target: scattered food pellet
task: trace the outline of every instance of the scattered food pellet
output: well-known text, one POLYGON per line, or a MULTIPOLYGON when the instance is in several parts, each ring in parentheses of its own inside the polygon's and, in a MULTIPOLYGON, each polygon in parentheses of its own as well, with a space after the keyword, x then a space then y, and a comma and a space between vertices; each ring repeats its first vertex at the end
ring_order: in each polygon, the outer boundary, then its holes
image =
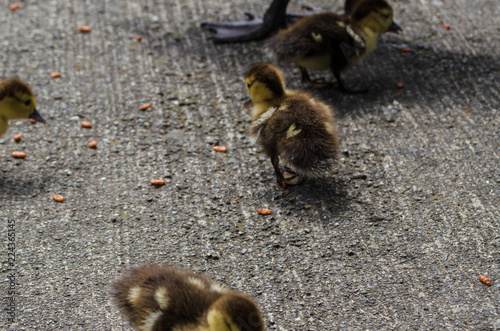
POLYGON ((13 139, 16 141, 20 141, 22 137, 21 134, 17 134, 13 136, 13 139))
POLYGON ((272 210, 268 209, 258 209, 257 211, 258 213, 263 215, 267 215, 272 213, 272 210))
POLYGON ((214 146, 213 149, 214 151, 219 152, 227 152, 228 148, 225 146, 214 146))
POLYGON ((401 46, 400 51, 405 52, 412 52, 412 49, 409 47, 402 47, 401 46))
POLYGON ((465 110, 463 110, 464 115, 465 115, 469 112, 466 108, 465 110))
POLYGON ((152 107, 152 103, 147 103, 142 105, 138 108, 141 110, 145 110, 151 107, 152 107))
POLYGON ((491 283, 491 282, 488 277, 484 275, 480 275, 479 277, 480 281, 489 286, 493 285, 491 283))
POLYGON ((396 87, 400 89, 404 87, 404 83, 402 82, 398 82, 396 85, 396 87))
POLYGON ((91 122, 87 121, 82 121, 81 124, 82 127, 87 128, 91 128, 92 126, 91 122))
POLYGON ((24 152, 19 151, 15 151, 11 153, 14 158, 26 158, 27 156, 28 155, 24 152))
POLYGON ((52 198, 54 201, 58 202, 62 202, 64 201, 64 197, 61 195, 55 194, 57 195, 53 195, 52 198))
POLYGON ((38 122, 34 119, 31 118, 29 119, 30 123, 34 124, 38 122))
POLYGON ((13 11, 14 11, 20 8, 20 4, 18 3, 14 3, 10 5, 9 4, 9 9, 13 11))
POLYGON ((78 30, 81 32, 91 32, 91 28, 88 26, 78 26, 78 30))
POLYGON ((88 147, 93 148, 97 148, 97 142, 95 141, 91 141, 88 143, 88 147))
POLYGON ((142 39, 143 38, 139 35, 138 35, 135 37, 137 41, 141 41, 142 39))
POLYGON ((165 185, 165 180, 157 179, 156 180, 152 180, 149 182, 153 185, 159 186, 164 185, 165 185))
POLYGON ((444 28, 449 30, 451 28, 451 24, 443 24, 443 26, 444 28))
POLYGON ((61 73, 57 72, 52 72, 50 75, 50 76, 52 79, 61 77, 61 73))

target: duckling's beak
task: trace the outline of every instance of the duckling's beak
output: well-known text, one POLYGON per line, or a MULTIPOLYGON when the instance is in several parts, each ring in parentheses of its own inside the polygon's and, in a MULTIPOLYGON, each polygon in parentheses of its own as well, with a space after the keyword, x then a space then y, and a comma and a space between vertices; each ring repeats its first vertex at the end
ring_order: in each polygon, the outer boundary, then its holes
POLYGON ((402 31, 402 28, 397 24, 393 21, 390 26, 389 26, 387 31, 390 32, 395 33, 399 33, 399 31, 402 31))
POLYGON ((243 108, 247 109, 248 108, 251 106, 252 106, 253 103, 251 99, 249 98, 244 102, 243 107, 243 108))
POLYGON ((34 111, 30 114, 28 118, 36 120, 37 122, 46 123, 45 121, 40 114, 35 108, 34 111))

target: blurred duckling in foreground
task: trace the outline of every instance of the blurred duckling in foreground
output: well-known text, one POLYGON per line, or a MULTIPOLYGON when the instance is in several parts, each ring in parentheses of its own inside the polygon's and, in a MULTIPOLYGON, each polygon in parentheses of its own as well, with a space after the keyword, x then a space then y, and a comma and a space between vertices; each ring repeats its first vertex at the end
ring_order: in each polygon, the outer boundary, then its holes
POLYGON ((137 330, 146 331, 171 331, 263 331, 263 321, 259 310, 254 302, 246 296, 229 290, 219 285, 202 275, 168 266, 151 264, 134 268, 128 271, 113 284, 114 291, 113 295, 116 303, 137 330))
POLYGON ((283 187, 299 184, 303 177, 322 177, 331 170, 339 146, 339 142, 334 115, 330 107, 306 93, 286 90, 281 72, 270 64, 256 64, 247 71, 245 83, 253 106, 252 115, 251 134, 263 148, 265 152, 270 158, 275 171, 278 184, 283 187), (285 166, 283 174, 280 168, 280 159, 285 166))
POLYGON ((304 17, 293 25, 270 38, 267 44, 267 48, 271 55, 280 60, 287 60, 298 64, 302 75, 302 80, 318 88, 332 86, 322 79, 314 80, 310 79, 307 69, 318 70, 324 70, 331 69, 338 82, 341 89, 347 92, 355 93, 367 91, 359 88, 349 88, 342 79, 341 73, 351 65, 359 61, 373 51, 376 47, 378 35, 390 31, 395 32, 402 29, 393 22, 393 11, 390 5, 384 0, 357 0, 346 2, 346 15, 339 15, 332 13, 323 13, 304 17))
POLYGON ((40 122, 45 123, 45 120, 41 116, 36 109, 36 100, 32 91, 28 85, 16 78, 13 78, 0 81, 0 137, 6 133, 9 127, 9 120, 22 119, 30 118, 40 122))

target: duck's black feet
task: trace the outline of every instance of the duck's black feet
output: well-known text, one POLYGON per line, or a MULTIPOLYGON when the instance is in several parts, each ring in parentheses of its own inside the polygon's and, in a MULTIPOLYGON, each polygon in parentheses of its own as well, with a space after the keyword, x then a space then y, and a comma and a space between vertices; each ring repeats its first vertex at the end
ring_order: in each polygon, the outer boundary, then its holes
POLYGON ((263 20, 255 17, 255 16, 247 12, 248 19, 244 21, 229 22, 221 23, 213 23, 203 22, 201 25, 202 28, 216 33, 210 39, 215 43, 247 42, 249 41, 263 39, 276 31, 280 28, 284 27, 286 23, 286 10, 289 0, 273 0, 270 6, 266 12, 263 20))
POLYGON ((299 66, 301 73, 302 78, 302 82, 306 83, 314 87, 319 89, 324 88, 332 88, 334 83, 328 82, 323 78, 313 79, 311 79, 306 68, 299 66))
POLYGON ((261 39, 268 35, 271 32, 267 32, 262 19, 256 18, 252 13, 245 13, 249 19, 241 21, 217 23, 201 22, 201 27, 206 30, 216 33, 214 36, 208 37, 215 43, 220 43, 243 42, 261 39))

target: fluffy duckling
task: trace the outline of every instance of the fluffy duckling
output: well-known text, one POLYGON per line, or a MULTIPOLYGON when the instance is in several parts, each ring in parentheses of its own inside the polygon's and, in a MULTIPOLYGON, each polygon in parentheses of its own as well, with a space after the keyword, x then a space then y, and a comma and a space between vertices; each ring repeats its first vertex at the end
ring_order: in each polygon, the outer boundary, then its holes
POLYGON ((259 331, 263 330, 263 321, 259 310, 255 303, 248 297, 238 293, 230 291, 202 275, 168 266, 151 264, 131 269, 115 282, 113 295, 116 303, 135 328, 142 331, 167 331, 171 330, 182 331, 259 331))
POLYGON ((44 119, 41 116, 36 109, 36 102, 34 94, 28 85, 16 78, 6 79, 7 80, 0 81, 0 137, 4 135, 9 127, 9 120, 22 119, 30 118, 40 122, 45 123, 44 119))
POLYGON ((252 115, 251 134, 255 139, 263 147, 264 151, 270 158, 275 171, 278 184, 285 188, 289 185, 295 185, 300 183, 303 177, 322 177, 331 169, 339 146, 339 140, 336 128, 336 123, 332 109, 328 106, 305 93, 286 90, 281 72, 270 64, 256 64, 247 71, 245 83, 253 106, 252 115), (286 165, 285 172, 282 173, 279 166, 280 160, 286 165))
POLYGON ((345 91, 354 93, 366 91, 358 88, 349 88, 342 79, 341 72, 373 51, 377 43, 378 34, 400 29, 398 25, 393 22, 393 12, 391 6, 384 0, 354 0, 346 2, 346 9, 351 15, 339 15, 332 13, 325 13, 307 16, 288 28, 281 31, 269 40, 267 48, 271 54, 280 60, 284 59, 298 64, 302 75, 302 80, 316 87, 326 87, 332 85, 321 79, 315 80, 310 79, 307 69, 318 70, 324 70, 331 69, 339 83, 339 87, 345 91))

